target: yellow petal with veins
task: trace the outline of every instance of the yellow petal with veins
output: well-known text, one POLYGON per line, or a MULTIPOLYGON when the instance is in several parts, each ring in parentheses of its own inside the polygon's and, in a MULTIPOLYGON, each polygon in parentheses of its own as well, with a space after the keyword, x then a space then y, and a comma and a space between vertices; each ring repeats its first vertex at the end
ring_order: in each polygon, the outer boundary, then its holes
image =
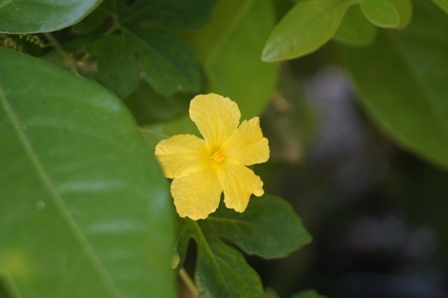
POLYGON ((174 203, 179 216, 183 217, 187 216, 194 220, 203 219, 218 208, 222 191, 222 187, 212 166, 182 178, 174 179, 171 185, 171 193, 174 199, 174 203))
POLYGON ((208 159, 205 141, 193 135, 177 135, 161 141, 156 145, 155 154, 163 169, 165 176, 169 178, 178 178, 183 177, 200 170, 207 166, 208 159))
POLYGON ((225 97, 211 93, 206 95, 198 95, 191 100, 189 112, 191 119, 194 121, 205 140, 210 150, 212 150, 223 143, 233 132, 238 126, 241 115, 238 107, 236 103, 225 97))
POLYGON ((268 140, 264 138, 261 130, 258 117, 254 117, 248 121, 243 121, 239 127, 234 132, 225 142, 222 147, 226 154, 226 158, 236 159, 246 165, 251 165, 266 162, 269 158, 270 150, 269 152, 268 140))
POLYGON ((224 167, 217 171, 219 180, 224 190, 224 201, 227 208, 232 208, 239 212, 243 212, 247 207, 251 194, 258 196, 264 195, 263 184, 259 176, 255 175, 253 171, 248 168, 241 163, 237 162, 227 161, 224 167))

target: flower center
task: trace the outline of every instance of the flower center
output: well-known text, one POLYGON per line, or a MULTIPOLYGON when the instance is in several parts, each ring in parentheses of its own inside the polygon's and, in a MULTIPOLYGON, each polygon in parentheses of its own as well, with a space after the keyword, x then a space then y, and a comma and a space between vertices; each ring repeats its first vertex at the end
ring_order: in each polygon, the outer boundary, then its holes
POLYGON ((225 158, 222 152, 218 150, 219 151, 216 151, 210 155, 210 159, 211 159, 217 163, 222 163, 225 158))

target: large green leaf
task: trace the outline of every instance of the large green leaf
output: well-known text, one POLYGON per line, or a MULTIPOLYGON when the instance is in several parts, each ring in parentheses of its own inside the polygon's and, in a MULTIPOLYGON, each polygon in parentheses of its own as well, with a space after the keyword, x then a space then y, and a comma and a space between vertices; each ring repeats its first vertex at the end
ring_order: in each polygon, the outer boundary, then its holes
POLYGON ((195 275, 200 296, 207 297, 262 297, 262 286, 257 274, 245 261, 241 253, 224 243, 222 239, 230 240, 242 249, 246 253, 260 256, 266 258, 274 258, 283 257, 311 241, 310 237, 292 208, 286 201, 274 196, 265 195, 260 198, 252 198, 246 212, 240 213, 227 209, 223 205, 206 219, 195 222, 189 219, 181 220, 179 229, 177 249, 181 260, 180 265, 182 265, 189 239, 194 237, 198 250, 198 255, 195 275))
POLYGON ((267 41, 262 54, 262 60, 269 62, 291 59, 300 57, 310 53, 316 50, 326 43, 334 34, 338 28, 348 7, 357 1, 351 0, 329 0, 325 1, 319 0, 311 0, 298 3, 284 16, 271 33, 267 41))
POLYGON ((361 102, 376 121, 393 137, 406 148, 437 164, 448 167, 448 86, 447 82, 448 74, 448 40, 445 35, 448 30, 448 17, 429 2, 415 1, 415 15, 411 24, 407 29, 382 35, 372 47, 364 49, 354 49, 344 48, 343 53, 348 67, 352 75, 360 96, 361 102))
POLYGON ((34 33, 55 31, 69 26, 78 22, 87 15, 97 6, 101 3, 101 0, 51 0, 41 1, 11 0, 0 0, 0 32, 13 33, 34 33))
POLYGON ((165 180, 150 149, 146 146, 131 116, 117 98, 96 83, 79 77, 35 58, 0 47, 0 83, 3 91, 0 96, 0 271, 11 288, 16 288, 23 297, 175 297, 174 276, 170 269, 172 237, 172 209, 165 180))
POLYGON ((229 97, 238 103, 243 119, 247 119, 261 113, 271 95, 276 82, 277 64, 265 64, 259 59, 265 41, 274 26, 274 14, 272 1, 247 0, 243 1, 237 0, 219 0, 215 7, 212 21, 191 36, 204 68, 208 83, 205 91, 217 93, 229 97))

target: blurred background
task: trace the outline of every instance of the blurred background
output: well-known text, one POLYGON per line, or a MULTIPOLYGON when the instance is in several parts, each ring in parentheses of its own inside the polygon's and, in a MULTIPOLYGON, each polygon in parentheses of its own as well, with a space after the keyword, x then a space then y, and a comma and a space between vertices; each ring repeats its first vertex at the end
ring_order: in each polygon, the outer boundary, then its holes
POLYGON ((278 90, 261 118, 263 131, 270 141, 271 153, 270 162, 256 167, 255 171, 264 179, 266 192, 278 195, 288 200, 302 219, 313 238, 313 242, 284 259, 267 261, 256 257, 250 257, 249 261, 260 274, 265 286, 273 288, 279 297, 289 297, 297 291, 313 288, 323 295, 330 297, 404 297, 448 297, 448 217, 448 173, 402 150, 372 122, 359 106, 349 78, 342 68, 322 63, 332 50, 324 49, 304 59, 295 60, 281 67, 278 90))

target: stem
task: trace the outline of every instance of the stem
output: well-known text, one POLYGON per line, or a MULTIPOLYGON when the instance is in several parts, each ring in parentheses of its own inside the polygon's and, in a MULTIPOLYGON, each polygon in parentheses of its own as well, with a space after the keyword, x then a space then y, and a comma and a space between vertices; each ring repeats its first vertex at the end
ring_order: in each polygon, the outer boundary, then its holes
POLYGON ((192 293, 194 297, 198 297, 198 293, 195 285, 190 277, 183 267, 181 268, 179 272, 179 275, 182 280, 187 288, 192 293))

